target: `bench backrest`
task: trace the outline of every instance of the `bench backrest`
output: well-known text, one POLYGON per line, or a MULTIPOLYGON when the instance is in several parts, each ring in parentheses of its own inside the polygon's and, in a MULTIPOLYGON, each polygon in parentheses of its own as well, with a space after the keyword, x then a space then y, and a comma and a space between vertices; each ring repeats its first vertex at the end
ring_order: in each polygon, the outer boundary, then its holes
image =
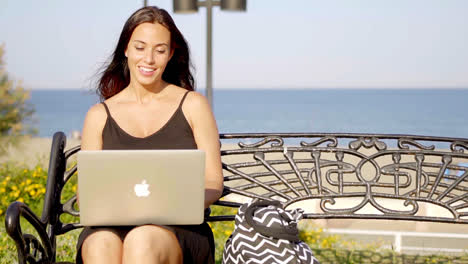
MULTIPOLYGON (((281 201, 285 207, 302 207, 306 210, 305 218, 314 219, 327 218, 394 219, 456 223, 468 223, 468 139, 404 135, 308 133, 310 134, 220 134, 225 187, 223 197, 215 204, 219 206, 236 207, 255 198, 281 201)), ((63 187, 76 171, 76 166, 68 167, 66 163, 79 150, 79 146, 64 152, 66 139, 64 133, 55 133, 51 154, 46 197, 42 219, 50 223, 57 235, 79 227, 77 223, 61 223, 59 215, 65 213, 78 216, 79 212, 74 209, 76 196, 63 203, 59 202, 63 187)), ((234 220, 234 215, 214 215, 207 217, 208 221, 234 220)))
POLYGON ((394 219, 460 223, 468 223, 468 139, 399 135, 348 134, 226 134, 221 136, 222 140, 236 142, 237 146, 228 144, 222 147, 223 166, 226 186, 224 196, 218 203, 233 206, 237 206, 251 198, 280 200, 286 207, 301 206, 306 210, 305 218, 315 219, 325 218, 394 219))

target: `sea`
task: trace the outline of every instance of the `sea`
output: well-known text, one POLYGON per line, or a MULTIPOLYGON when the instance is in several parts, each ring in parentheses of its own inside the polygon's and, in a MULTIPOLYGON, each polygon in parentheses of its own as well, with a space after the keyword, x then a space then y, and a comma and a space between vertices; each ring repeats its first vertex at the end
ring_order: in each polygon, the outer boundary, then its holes
MULTIPOLYGON (((213 110, 220 133, 256 132, 320 132, 405 134, 468 138, 468 89, 213 89, 213 110)), ((81 131, 85 115, 90 106, 99 102, 98 96, 92 91, 64 89, 62 90, 32 90, 30 101, 36 110, 31 124, 37 128, 39 137, 51 137, 56 131, 63 131, 69 136, 75 131, 81 131)))

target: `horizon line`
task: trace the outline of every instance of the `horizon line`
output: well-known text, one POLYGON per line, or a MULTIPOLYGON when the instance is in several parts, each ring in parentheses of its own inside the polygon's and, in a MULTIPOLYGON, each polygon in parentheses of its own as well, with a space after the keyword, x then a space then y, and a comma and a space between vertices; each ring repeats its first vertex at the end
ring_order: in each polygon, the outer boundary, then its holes
MULTIPOLYGON (((249 87, 214 87, 213 90, 464 90, 468 89, 468 86, 464 87, 463 86, 445 87, 432 86, 424 87, 392 87, 387 87, 289 87, 249 87)), ((97 89, 85 88, 57 88, 55 87, 51 88, 47 88, 42 87, 38 88, 25 88, 25 90, 32 91, 43 91, 66 90, 74 90, 94 92, 97 89)), ((206 90, 204 86, 203 88, 196 88, 195 91, 206 90)))

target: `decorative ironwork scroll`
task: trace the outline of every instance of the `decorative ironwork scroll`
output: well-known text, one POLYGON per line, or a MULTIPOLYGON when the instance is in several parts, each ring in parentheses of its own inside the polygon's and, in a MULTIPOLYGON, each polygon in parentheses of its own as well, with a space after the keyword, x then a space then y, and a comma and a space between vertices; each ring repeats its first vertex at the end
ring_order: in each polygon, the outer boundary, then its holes
POLYGON ((318 204, 311 212, 307 212, 306 218, 348 218, 397 219, 463 223, 468 223, 468 154, 464 153, 464 149, 468 149, 468 139, 404 135, 350 134, 323 134, 250 134, 224 134, 220 138, 232 141, 237 138, 239 147, 223 148, 222 154, 227 190, 220 202, 239 199, 238 205, 246 199, 264 198, 280 200, 286 206, 302 201, 310 200, 318 204), (435 210, 422 210, 432 206, 435 210), (287 144, 283 142, 299 142, 296 144, 287 144), (246 141, 255 143, 246 145, 246 141))

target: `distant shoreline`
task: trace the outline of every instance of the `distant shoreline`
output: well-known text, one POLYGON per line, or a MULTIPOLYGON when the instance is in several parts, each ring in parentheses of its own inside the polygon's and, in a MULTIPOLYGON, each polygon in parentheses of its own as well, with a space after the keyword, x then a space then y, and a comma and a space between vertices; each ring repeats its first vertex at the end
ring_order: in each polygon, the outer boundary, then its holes
MULTIPOLYGON (((10 147, 6 154, 0 157, 0 163, 8 162, 12 162, 20 165, 24 165, 31 168, 37 165, 40 165, 47 169, 48 165, 52 141, 52 137, 27 137, 18 143, 18 145, 14 147, 10 147)), ((69 138, 67 136, 66 148, 64 149, 69 149, 76 146, 80 144, 80 140, 69 138)))
MULTIPOLYGON (((41 165, 45 169, 47 169, 49 164, 50 153, 52 142, 52 137, 28 137, 23 140, 15 147, 11 147, 6 154, 0 157, 0 163, 10 162, 21 165, 24 165, 30 168, 32 168, 37 165, 41 165)), ((80 145, 81 140, 71 138, 67 136, 65 151, 76 146, 80 145)), ((223 148, 227 147, 232 148, 234 144, 223 144, 223 148)))

